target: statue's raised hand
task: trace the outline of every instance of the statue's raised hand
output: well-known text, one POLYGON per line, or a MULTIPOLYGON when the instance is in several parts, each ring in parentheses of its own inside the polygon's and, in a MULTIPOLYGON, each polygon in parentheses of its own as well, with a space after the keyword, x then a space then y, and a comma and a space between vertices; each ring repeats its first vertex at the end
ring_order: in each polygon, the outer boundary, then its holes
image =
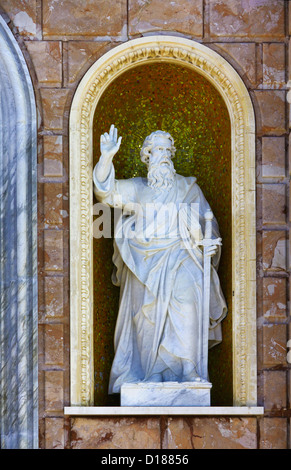
POLYGON ((109 133, 105 133, 101 135, 100 142, 100 148, 102 157, 106 160, 112 160, 112 159, 119 149, 121 143, 122 137, 118 137, 118 132, 114 125, 111 125, 109 133))

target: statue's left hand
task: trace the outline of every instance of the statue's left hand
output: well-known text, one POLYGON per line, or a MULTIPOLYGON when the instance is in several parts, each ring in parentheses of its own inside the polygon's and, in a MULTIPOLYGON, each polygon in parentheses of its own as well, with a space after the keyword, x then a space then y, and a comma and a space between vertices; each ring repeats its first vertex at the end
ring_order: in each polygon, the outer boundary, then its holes
POLYGON ((205 240, 204 242, 204 251, 205 255, 211 257, 215 255, 217 253, 218 249, 218 248, 221 244, 221 238, 217 238, 219 239, 211 240, 207 240, 205 244, 205 240))
POLYGON ((217 245, 211 245, 213 246, 204 247, 205 255, 209 257, 211 257, 215 255, 217 253, 218 247, 217 245))

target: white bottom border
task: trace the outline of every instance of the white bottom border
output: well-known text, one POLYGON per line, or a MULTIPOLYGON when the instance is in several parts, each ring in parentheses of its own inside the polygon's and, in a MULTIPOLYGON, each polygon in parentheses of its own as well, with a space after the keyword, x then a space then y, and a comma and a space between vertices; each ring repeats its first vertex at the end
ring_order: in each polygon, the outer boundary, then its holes
POLYGON ((104 407, 92 406, 70 406, 64 408, 64 414, 74 416, 111 416, 115 415, 119 416, 126 415, 181 415, 212 416, 258 416, 264 414, 264 408, 262 407, 251 406, 241 407, 213 407, 209 406, 205 407, 156 407, 146 406, 142 407, 122 406, 110 407, 102 406, 104 407))

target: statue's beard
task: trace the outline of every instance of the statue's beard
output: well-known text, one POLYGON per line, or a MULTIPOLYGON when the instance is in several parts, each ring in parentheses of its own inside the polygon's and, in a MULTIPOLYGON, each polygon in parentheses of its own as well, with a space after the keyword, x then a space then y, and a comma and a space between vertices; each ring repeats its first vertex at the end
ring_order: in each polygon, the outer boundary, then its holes
POLYGON ((174 176, 176 172, 174 168, 173 162, 169 159, 166 163, 158 163, 156 164, 150 163, 148 169, 148 176, 147 174, 148 182, 148 186, 155 189, 160 190, 170 189, 173 185, 174 180, 174 176))

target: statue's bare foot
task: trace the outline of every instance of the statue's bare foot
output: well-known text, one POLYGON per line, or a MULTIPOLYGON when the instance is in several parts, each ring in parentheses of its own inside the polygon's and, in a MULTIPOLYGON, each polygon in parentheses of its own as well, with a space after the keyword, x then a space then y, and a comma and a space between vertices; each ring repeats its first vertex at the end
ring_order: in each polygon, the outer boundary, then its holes
POLYGON ((188 374, 183 377, 182 382, 191 382, 204 383, 208 381, 202 378, 194 371, 188 374))

